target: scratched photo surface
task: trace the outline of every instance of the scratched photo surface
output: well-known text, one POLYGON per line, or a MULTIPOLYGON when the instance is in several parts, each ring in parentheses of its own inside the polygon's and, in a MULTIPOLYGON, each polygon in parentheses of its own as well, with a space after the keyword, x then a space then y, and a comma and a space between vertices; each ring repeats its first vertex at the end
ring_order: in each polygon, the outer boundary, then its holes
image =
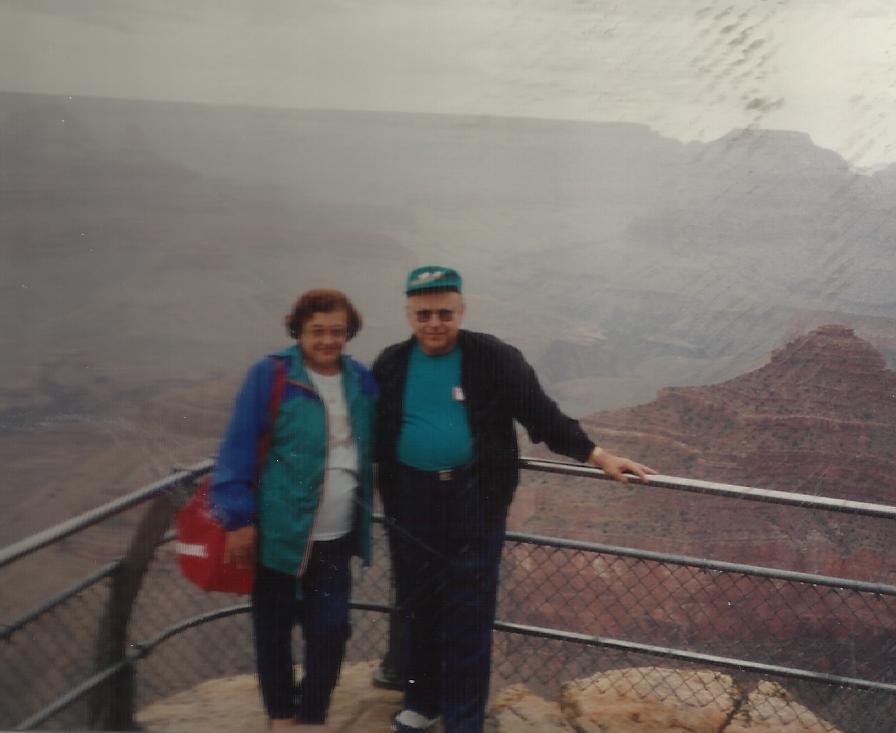
MULTIPOLYGON (((453 266, 464 276, 465 327, 494 334, 521 349, 550 395, 601 445, 654 466, 664 475, 888 505, 896 501, 896 7, 883 0, 626 0, 457 0, 215 1, 0 0, 0 499, 1 548, 214 455, 241 380, 255 359, 289 344, 282 318, 305 289, 327 285, 346 291, 363 314, 364 327, 348 351, 368 365, 385 346, 407 336, 402 289, 406 272, 425 263, 453 266)), ((885 583, 896 583, 893 520, 818 512, 525 472, 509 520, 516 531, 885 583)), ((5 568, 1 623, 125 552, 145 506, 5 568)), ((508 577, 555 585, 571 567, 534 566, 509 552, 508 577)), ((896 637, 891 597, 888 616, 860 615, 878 652, 896 637)), ((543 623, 557 625, 581 617, 574 597, 543 606, 543 623)), ((606 616, 579 631, 627 637, 633 629, 606 616)), ((836 655, 827 648, 792 665, 831 669, 836 655)), ((520 431, 522 454, 558 459, 520 431)), ((666 608, 663 623, 681 630, 687 624, 666 608)), ((797 620, 780 622, 783 636, 796 635, 797 620)), ((761 635, 745 621, 743 644, 761 635)))

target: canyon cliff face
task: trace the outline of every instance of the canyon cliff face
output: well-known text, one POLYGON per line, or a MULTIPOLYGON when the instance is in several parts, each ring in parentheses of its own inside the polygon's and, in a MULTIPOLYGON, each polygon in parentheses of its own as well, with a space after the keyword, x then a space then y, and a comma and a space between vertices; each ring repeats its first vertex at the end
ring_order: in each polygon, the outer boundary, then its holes
MULTIPOLYGON (((766 365, 729 381, 708 387, 663 389, 651 404, 588 416, 581 422, 599 444, 652 466, 663 474, 865 501, 896 504, 896 374, 886 369, 882 356, 847 328, 829 325, 800 336, 772 354, 766 365)), ((747 575, 708 572, 670 563, 653 563, 609 554, 551 551, 521 543, 507 543, 503 608, 508 619, 582 632, 847 674, 890 675, 885 658, 896 632, 896 605, 891 597, 867 597, 806 584, 764 580, 747 575)), ((511 514, 511 527, 524 532, 761 566, 888 583, 896 581, 892 552, 896 536, 892 521, 700 495, 650 487, 526 472, 511 514)), ((547 455, 541 446, 525 446, 522 452, 547 455)))
MULTIPOLYGON (((645 405, 586 416, 581 423, 598 444, 652 466, 663 474, 870 502, 896 504, 896 372, 886 369, 883 357, 849 328, 829 324, 799 337, 772 353, 766 365, 729 381, 705 387, 669 387, 660 391, 655 401, 645 405)), ((517 528, 544 534, 564 533, 582 539, 715 557, 736 562, 762 563, 836 575, 896 577, 896 570, 881 554, 895 539, 886 521, 722 499, 637 486, 626 490, 602 482, 526 473, 512 517, 517 528)), ((522 452, 547 456, 544 446, 526 446, 522 452)))
POLYGON ((591 416, 584 421, 591 432, 623 452, 654 456, 664 472, 725 482, 870 501, 892 502, 896 499, 891 470, 896 466, 896 373, 886 369, 883 357, 850 329, 829 324, 800 337, 774 352, 765 366, 724 383, 700 388, 669 388, 661 390, 656 400, 648 405, 591 416))

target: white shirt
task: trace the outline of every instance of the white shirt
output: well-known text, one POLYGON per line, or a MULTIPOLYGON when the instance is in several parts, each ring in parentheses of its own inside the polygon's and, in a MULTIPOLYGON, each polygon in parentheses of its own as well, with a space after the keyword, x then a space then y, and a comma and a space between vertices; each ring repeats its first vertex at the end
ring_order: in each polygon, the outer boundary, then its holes
POLYGON ((321 375, 308 368, 309 376, 324 404, 327 416, 328 434, 328 451, 321 500, 312 535, 312 540, 333 540, 351 532, 354 507, 354 498, 358 480, 358 464, 357 449, 351 433, 351 427, 343 389, 341 372, 331 376, 321 375))

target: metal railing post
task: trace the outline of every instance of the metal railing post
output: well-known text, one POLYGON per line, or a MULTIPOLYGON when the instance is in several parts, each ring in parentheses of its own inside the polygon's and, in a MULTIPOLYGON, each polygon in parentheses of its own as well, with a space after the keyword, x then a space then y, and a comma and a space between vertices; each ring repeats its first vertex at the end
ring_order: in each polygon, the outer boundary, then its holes
MULTIPOLYGON (((145 575, 159 542, 170 526, 174 514, 180 503, 176 492, 169 491, 157 497, 142 518, 126 555, 113 577, 109 602, 100 624, 96 654, 96 670, 103 670, 127 658, 128 628, 133 608, 145 575)), ((90 703, 90 723, 92 729, 112 731, 135 730, 134 715, 135 689, 134 670, 132 664, 127 664, 95 691, 90 703)))

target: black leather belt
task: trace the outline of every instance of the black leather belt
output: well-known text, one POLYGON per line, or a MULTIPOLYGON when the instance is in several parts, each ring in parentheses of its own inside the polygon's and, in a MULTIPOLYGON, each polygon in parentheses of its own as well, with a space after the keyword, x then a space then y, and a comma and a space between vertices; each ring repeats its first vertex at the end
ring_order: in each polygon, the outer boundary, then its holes
POLYGON ((428 471, 408 466, 404 464, 399 464, 401 469, 412 473, 419 474, 423 476, 437 478, 441 481, 446 482, 454 479, 469 472, 471 466, 467 465, 432 471, 428 471))

